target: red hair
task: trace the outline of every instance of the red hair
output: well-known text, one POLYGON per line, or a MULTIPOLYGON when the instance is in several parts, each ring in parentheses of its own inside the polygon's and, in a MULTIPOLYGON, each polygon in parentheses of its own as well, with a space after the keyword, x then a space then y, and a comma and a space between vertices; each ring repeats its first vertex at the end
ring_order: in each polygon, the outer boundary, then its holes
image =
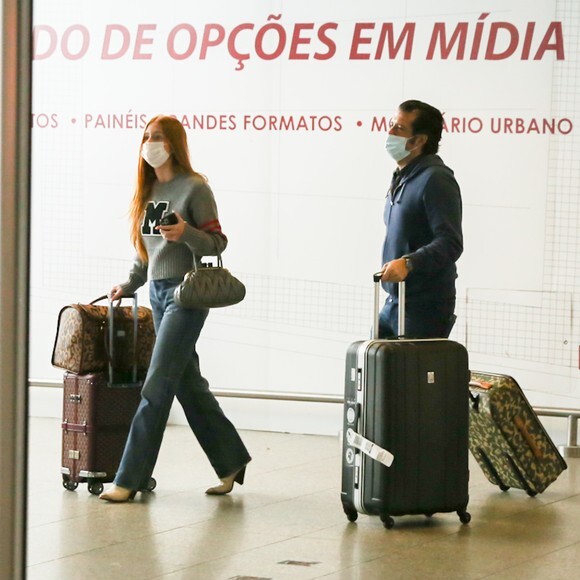
MULTIPOLYGON (((139 257, 144 263, 148 262, 148 258, 141 234, 141 229, 145 208, 151 196, 153 185, 156 180, 155 170, 142 158, 139 150, 137 182, 133 198, 130 205, 130 237, 139 257)), ((204 176, 193 170, 190 160, 186 133, 182 124, 174 117, 159 115, 150 120, 145 128, 141 144, 146 140, 145 134, 152 123, 156 122, 161 126, 165 139, 171 150, 171 161, 175 173, 196 176, 206 180, 204 176)))

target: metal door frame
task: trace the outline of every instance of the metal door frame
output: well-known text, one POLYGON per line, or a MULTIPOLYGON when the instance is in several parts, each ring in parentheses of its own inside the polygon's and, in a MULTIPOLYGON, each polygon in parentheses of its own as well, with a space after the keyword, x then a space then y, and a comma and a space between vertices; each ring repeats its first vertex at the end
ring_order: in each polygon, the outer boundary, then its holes
POLYGON ((1 0, 0 19, 2 34, 0 76, 1 80, 0 93, 1 114, 0 121, 0 197, 0 249, 2 256, 0 263, 0 287, 1 295, 0 320, 1 342, 0 367, 0 522, 0 579, 20 579, 26 576, 26 524, 28 413, 27 379, 28 373, 29 262, 30 180, 31 60, 32 28, 32 0, 1 0))

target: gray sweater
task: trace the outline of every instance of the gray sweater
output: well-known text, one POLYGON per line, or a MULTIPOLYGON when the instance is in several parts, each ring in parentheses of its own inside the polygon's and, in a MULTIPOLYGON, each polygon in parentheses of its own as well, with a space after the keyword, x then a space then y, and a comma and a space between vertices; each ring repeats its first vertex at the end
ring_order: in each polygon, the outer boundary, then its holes
POLYGON ((154 280, 176 278, 182 278, 193 266, 193 253, 198 257, 224 252, 228 240, 221 230, 215 201, 211 188, 201 177, 187 175, 178 175, 168 183, 155 182, 151 198, 147 204, 141 228, 141 232, 148 256, 148 264, 136 257, 130 272, 129 278, 122 286, 125 295, 133 293, 149 279, 154 280), (186 222, 184 233, 178 242, 166 241, 155 228, 163 216, 174 211, 178 212, 186 222))

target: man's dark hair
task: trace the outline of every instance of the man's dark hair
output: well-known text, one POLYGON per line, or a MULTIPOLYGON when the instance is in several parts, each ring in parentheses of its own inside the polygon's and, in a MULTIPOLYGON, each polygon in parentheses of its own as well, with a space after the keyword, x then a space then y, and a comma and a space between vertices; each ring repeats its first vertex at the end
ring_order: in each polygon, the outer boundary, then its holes
POLYGON ((412 125, 413 135, 421 134, 425 134, 428 139, 422 151, 425 154, 434 154, 438 152, 443 126, 443 117, 440 111, 434 107, 426 103, 416 100, 408 100, 400 104, 399 109, 404 112, 417 112, 417 116, 412 125))

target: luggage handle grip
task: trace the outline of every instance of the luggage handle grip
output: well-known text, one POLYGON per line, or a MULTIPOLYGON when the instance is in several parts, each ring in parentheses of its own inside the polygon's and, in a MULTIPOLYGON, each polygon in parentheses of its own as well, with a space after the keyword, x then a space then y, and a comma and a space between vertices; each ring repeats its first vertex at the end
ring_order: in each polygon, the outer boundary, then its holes
POLYGON ((513 422, 530 448, 532 452, 536 459, 543 459, 544 455, 542 451, 538 446, 535 440, 528 430, 523 419, 518 415, 513 416, 513 422))
MULTIPOLYGON (((380 299, 380 284, 382 276, 382 272, 377 272, 373 274, 374 290, 374 316, 372 336, 373 339, 379 339, 379 321, 380 299)), ((398 338, 401 339, 405 337, 405 313, 406 309, 405 298, 405 281, 400 281, 398 284, 399 293, 398 314, 398 338)))
POLYGON ((361 403, 357 403, 354 407, 354 415, 353 426, 352 430, 356 433, 358 434, 360 431, 361 407, 361 403))
POLYGON ((494 385, 490 382, 482 381, 470 380, 469 382, 469 386, 487 390, 491 389, 494 385))
MULTIPOLYGON (((126 298, 130 298, 136 300, 136 295, 137 294, 133 293, 132 294, 128 294, 124 295, 117 299, 118 305, 121 303, 122 299, 126 298)), ((105 295, 100 296, 89 303, 91 305, 93 305, 100 301, 107 299, 109 299, 109 297, 106 293, 105 295)))

